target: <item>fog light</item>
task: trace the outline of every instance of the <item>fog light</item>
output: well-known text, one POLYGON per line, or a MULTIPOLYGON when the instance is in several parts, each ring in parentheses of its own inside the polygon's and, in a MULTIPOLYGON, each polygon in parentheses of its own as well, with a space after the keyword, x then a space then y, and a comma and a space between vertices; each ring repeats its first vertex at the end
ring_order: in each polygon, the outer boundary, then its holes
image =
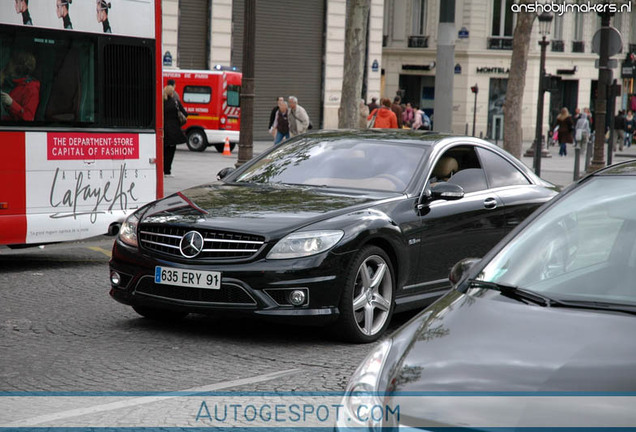
POLYGON ((289 300, 292 305, 297 306, 301 305, 305 302, 306 296, 305 292, 301 290, 295 290, 291 292, 289 296, 289 300))
POLYGON ((120 275, 115 271, 112 271, 110 275, 110 279, 113 286, 119 286, 121 279, 120 275))

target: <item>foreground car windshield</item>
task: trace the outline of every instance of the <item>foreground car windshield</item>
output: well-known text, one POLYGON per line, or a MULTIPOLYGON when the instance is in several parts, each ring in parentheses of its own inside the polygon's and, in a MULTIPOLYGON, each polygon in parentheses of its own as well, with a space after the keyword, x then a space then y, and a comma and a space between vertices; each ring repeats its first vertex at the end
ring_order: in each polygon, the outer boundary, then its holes
POLYGON ((536 219, 512 241, 484 268, 478 279, 522 288, 545 294, 557 299, 631 305, 636 305, 636 218, 636 178, 624 176, 603 177, 599 175, 570 193, 536 219))
POLYGON ((282 145, 240 174, 237 182, 296 184, 311 186, 325 186, 386 191, 404 191, 411 180, 418 165, 426 152, 426 147, 399 143, 356 139, 331 141, 306 139, 282 145))

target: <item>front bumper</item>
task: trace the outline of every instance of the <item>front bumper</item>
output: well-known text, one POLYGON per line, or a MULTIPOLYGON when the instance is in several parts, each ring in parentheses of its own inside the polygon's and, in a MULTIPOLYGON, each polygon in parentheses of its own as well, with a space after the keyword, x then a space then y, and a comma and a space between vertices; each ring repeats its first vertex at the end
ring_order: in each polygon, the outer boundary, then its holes
POLYGON ((198 262, 194 260, 173 260, 149 253, 144 250, 130 247, 116 240, 113 249, 110 270, 119 273, 119 284, 111 284, 110 295, 116 300, 129 306, 142 306, 209 314, 228 312, 235 313, 245 313, 277 320, 299 322, 309 324, 327 324, 337 319, 341 291, 352 252, 341 255, 327 253, 301 259, 279 260, 262 259, 250 262, 231 263, 225 262, 198 262), (175 267, 183 269, 217 271, 222 273, 221 289, 216 290, 175 286, 154 283, 155 266, 175 267), (303 290, 306 294, 306 300, 302 305, 294 306, 288 301, 288 293, 294 290, 303 290))

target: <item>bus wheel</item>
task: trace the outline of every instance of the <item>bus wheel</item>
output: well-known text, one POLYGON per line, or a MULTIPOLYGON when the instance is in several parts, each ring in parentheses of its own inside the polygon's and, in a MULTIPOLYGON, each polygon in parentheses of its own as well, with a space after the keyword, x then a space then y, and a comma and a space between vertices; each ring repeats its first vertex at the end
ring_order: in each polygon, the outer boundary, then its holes
POLYGON ((188 137, 187 146, 191 151, 202 152, 205 150, 208 145, 207 139, 205 134, 202 130, 194 129, 188 133, 188 137))

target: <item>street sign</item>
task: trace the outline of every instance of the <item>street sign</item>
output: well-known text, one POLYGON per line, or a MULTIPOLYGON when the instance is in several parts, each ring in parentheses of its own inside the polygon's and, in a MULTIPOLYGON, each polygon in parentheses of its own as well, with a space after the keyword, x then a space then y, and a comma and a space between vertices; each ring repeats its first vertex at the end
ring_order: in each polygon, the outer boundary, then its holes
POLYGON ((170 51, 166 51, 163 57, 163 66, 172 66, 173 59, 171 54, 170 51))
POLYGON ((469 32, 467 28, 466 27, 462 27, 459 31, 458 34, 458 38, 461 39, 465 39, 469 37, 469 32))
MULTIPOLYGON (((618 61, 615 59, 608 59, 608 62, 606 68, 610 69, 614 69, 618 67, 618 61)), ((599 69, 599 59, 596 59, 595 62, 595 68, 598 69, 599 69)))
POLYGON ((457 74, 461 74, 462 72, 462 68, 460 64, 456 64, 454 68, 454 73, 457 74))
POLYGON ((377 59, 373 59, 375 60, 372 63, 372 72, 378 72, 379 70, 379 63, 377 59))
POLYGON ((608 51, 607 55, 610 57, 619 53, 622 52, 622 38, 620 32, 616 28, 609 26, 611 27, 601 27, 594 35, 592 41, 592 52, 600 55, 600 47, 601 37, 602 33, 607 33, 607 37, 609 38, 608 51))

